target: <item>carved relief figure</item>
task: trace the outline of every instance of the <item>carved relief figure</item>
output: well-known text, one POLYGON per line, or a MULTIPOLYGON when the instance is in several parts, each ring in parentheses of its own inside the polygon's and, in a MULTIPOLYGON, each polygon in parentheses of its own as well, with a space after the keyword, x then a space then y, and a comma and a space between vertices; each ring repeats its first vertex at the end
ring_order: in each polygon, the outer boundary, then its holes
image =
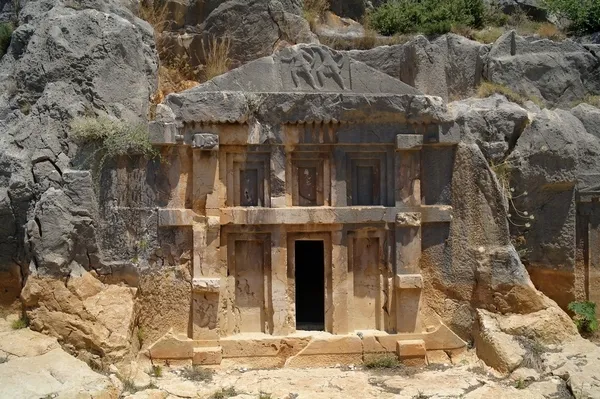
POLYGON ((312 74, 313 67, 315 62, 314 57, 310 54, 303 51, 298 51, 300 52, 293 53, 291 57, 287 58, 281 58, 281 62, 290 63, 290 67, 292 79, 294 83, 295 87, 299 87, 299 74, 303 76, 308 84, 314 89, 316 90, 317 86, 314 78, 312 74))
POLYGON ((300 88, 300 82, 299 77, 301 77, 315 90, 322 89, 325 87, 327 79, 333 79, 338 86, 343 90, 347 89, 346 85, 342 76, 344 64, 344 59, 342 55, 338 56, 340 61, 336 61, 332 53, 320 47, 301 48, 287 58, 282 57, 280 61, 290 64, 290 72, 293 83, 296 88, 300 88))

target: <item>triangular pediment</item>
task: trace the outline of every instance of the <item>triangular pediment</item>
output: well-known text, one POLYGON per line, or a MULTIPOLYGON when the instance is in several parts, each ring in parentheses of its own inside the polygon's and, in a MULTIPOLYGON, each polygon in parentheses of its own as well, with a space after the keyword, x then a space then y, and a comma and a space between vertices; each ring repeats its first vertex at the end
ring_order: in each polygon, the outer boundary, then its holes
POLYGON ((192 89, 192 91, 236 91, 256 93, 292 92, 305 92, 375 94, 391 94, 418 95, 423 94, 416 89, 399 80, 368 66, 362 62, 351 59, 345 52, 339 52, 322 45, 298 45, 286 48, 270 56, 253 61, 192 89))

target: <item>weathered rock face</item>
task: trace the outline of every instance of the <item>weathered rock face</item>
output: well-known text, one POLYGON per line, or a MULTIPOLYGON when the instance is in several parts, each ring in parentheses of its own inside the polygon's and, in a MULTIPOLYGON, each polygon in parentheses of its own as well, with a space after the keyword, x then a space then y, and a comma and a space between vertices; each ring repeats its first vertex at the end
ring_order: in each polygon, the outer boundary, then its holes
POLYGON ((416 88, 425 94, 439 96, 446 100, 455 97, 468 97, 480 83, 482 76, 483 59, 489 47, 454 34, 447 34, 431 42, 423 36, 418 36, 413 40, 407 43, 398 45, 377 47, 370 50, 354 50, 348 52, 349 56, 402 81, 416 88))
POLYGON ((595 45, 584 46, 569 40, 558 42, 519 37, 515 32, 508 32, 498 39, 492 46, 485 60, 483 75, 489 81, 505 85, 516 91, 540 98, 550 105, 568 105, 574 101, 582 98, 588 94, 600 94, 600 88, 599 49, 595 45))
POLYGON ((418 36, 410 42, 399 45, 377 47, 371 50, 349 52, 350 56, 403 81, 430 95, 438 95, 445 99, 461 98, 470 96, 483 79, 510 87, 514 91, 536 97, 549 105, 569 106, 573 101, 583 98, 587 94, 600 94, 599 50, 597 45, 582 45, 569 40, 558 42, 521 37, 514 32, 507 32, 492 45, 484 45, 453 34, 444 35, 430 42, 424 36, 418 36))
MULTIPOLYGON (((78 149, 69 138, 69 125, 72 118, 85 113, 107 114, 134 123, 145 122, 150 96, 155 91, 157 62, 152 29, 148 24, 134 17, 126 7, 128 2, 84 1, 77 9, 64 6, 60 1, 23 2, 19 15, 19 26, 14 32, 8 52, 0 61, 0 174, 0 270, 2 277, 2 302, 14 300, 21 286, 27 281, 25 300, 34 327, 51 333, 76 348, 103 354, 113 351, 123 354, 130 338, 134 291, 125 287, 107 286, 92 277, 89 271, 112 276, 114 258, 99 246, 107 226, 119 225, 119 217, 103 224, 99 215, 107 213, 97 207, 94 191, 96 183, 89 172, 76 170, 78 149)), ((122 237, 113 235, 112 239, 124 247, 122 237)))
POLYGON ((594 248, 595 218, 594 204, 586 204, 585 196, 594 196, 600 182, 600 175, 598 157, 600 142, 594 133, 597 108, 583 104, 575 108, 571 112, 563 110, 541 110, 531 103, 527 104, 528 110, 508 102, 501 96, 493 96, 486 99, 471 99, 449 104, 456 120, 456 125, 463 140, 476 143, 497 172, 501 174, 513 239, 535 285, 564 308, 574 299, 595 298, 593 286, 597 283, 594 255, 585 255, 586 248, 594 248))
MULTIPOLYGON (((210 2, 203 6, 203 12, 207 17, 173 24, 180 29, 164 33, 173 52, 178 54, 184 52, 190 57, 193 65, 205 64, 206 60, 205 52, 208 51, 212 39, 230 39, 230 49, 229 56, 236 66, 261 57, 269 55, 279 46, 285 43, 313 43, 319 41, 311 31, 307 21, 301 17, 301 3, 297 0, 253 0, 249 1, 233 0, 218 3, 218 7, 214 8, 210 2)), ((195 10, 201 2, 189 2, 188 9, 185 15, 193 14, 190 10, 195 10)))

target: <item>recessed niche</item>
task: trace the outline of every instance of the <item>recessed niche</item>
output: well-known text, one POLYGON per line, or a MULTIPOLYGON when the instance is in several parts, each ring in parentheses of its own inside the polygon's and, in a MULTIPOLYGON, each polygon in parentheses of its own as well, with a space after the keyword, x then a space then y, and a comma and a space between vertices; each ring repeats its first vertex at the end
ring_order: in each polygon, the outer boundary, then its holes
POLYGON ((329 184, 324 183, 328 180, 324 176, 328 175, 329 165, 328 159, 324 159, 322 154, 294 154, 292 161, 291 186, 292 202, 293 206, 322 206, 329 203, 329 184), (307 157, 311 155, 315 157, 308 159, 304 159, 305 155, 307 157), (300 155, 304 157, 299 159, 300 155))
POLYGON ((348 154, 347 173, 347 202, 349 206, 356 206, 360 205, 369 206, 385 205, 386 200, 386 185, 385 181, 386 161, 385 153, 366 154, 353 153, 348 154))
POLYGON ((260 153, 229 153, 227 156, 230 166, 231 174, 227 174, 227 206, 262 207, 270 207, 270 197, 268 177, 269 177, 269 159, 268 154, 260 153))

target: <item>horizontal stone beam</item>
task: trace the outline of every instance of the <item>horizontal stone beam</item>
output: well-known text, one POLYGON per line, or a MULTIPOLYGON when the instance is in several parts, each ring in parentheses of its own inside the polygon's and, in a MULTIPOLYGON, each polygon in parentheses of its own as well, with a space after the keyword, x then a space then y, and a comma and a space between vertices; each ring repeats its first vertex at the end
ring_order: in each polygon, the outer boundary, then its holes
POLYGON ((394 280, 396 288, 401 289, 421 289, 423 286, 423 278, 421 274, 396 274, 394 280))
POLYGON ((192 281, 192 287, 195 292, 205 292, 218 293, 220 289, 220 285, 221 279, 217 277, 218 278, 208 278, 204 277, 202 278, 194 278, 192 281))
POLYGON ((407 134, 398 134, 396 137, 396 151, 419 150, 422 148, 423 142, 423 135, 407 134))
POLYGON ((283 208, 247 208, 243 207, 225 208, 221 210, 221 225, 234 224, 259 225, 281 224, 285 225, 302 224, 333 224, 356 223, 396 223, 399 214, 410 213, 421 213, 420 223, 449 222, 452 218, 452 208, 448 206, 387 207, 378 206, 357 206, 353 207, 305 207, 283 208))

